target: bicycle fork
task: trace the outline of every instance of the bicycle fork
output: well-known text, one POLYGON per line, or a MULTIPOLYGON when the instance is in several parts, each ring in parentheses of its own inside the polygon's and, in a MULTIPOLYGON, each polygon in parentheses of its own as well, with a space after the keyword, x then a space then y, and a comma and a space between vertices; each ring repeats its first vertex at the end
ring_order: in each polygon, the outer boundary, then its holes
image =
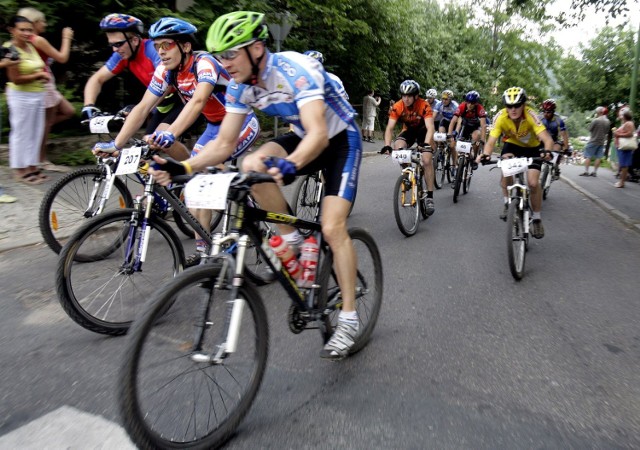
POLYGON ((115 176, 108 163, 103 166, 106 173, 104 177, 105 184, 102 191, 98 196, 100 187, 103 183, 102 180, 94 179, 94 185, 90 196, 88 205, 83 214, 85 218, 91 218, 101 213, 107 200, 108 200, 115 181, 115 176), (98 198, 97 208, 94 212, 93 208, 98 198))
POLYGON ((416 190, 417 186, 416 182, 415 171, 410 167, 403 169, 402 173, 404 177, 404 185, 405 189, 402 190, 401 198, 403 206, 409 206, 413 207, 416 202, 416 190), (406 196, 408 192, 411 192, 409 200, 409 204, 407 202, 406 196))
POLYGON ((529 230, 529 226, 530 212, 528 206, 527 190, 525 184, 516 183, 507 187, 509 195, 509 203, 516 201, 518 202, 518 209, 522 212, 523 216, 523 220, 524 234, 528 236, 529 230))

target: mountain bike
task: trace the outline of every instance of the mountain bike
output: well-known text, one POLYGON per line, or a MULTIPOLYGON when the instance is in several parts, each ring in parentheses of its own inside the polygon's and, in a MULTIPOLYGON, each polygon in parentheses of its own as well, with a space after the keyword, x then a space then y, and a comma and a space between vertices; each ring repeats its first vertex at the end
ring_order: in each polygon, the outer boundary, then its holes
POLYGON ((530 224, 532 213, 530 202, 530 191, 527 181, 527 168, 533 163, 544 161, 544 158, 511 158, 487 162, 482 164, 497 164, 501 170, 504 177, 513 177, 512 183, 507 186, 509 197, 509 202, 507 216, 507 231, 506 235, 508 263, 512 276, 517 280, 521 280, 524 275, 526 253, 528 249, 530 224))
POLYGON ((458 152, 457 169, 453 189, 454 189, 453 198, 454 203, 457 203, 461 187, 464 194, 465 194, 470 190, 471 178, 472 180, 474 161, 472 155, 473 144, 470 140, 466 141, 459 138, 456 142, 456 151, 458 152))
POLYGON ((455 179, 452 173, 451 156, 450 148, 448 144, 448 140, 451 136, 444 133, 438 133, 434 133, 434 140, 436 143, 436 150, 433 157, 434 169, 434 184, 437 189, 441 189, 444 184, 445 176, 449 183, 455 179))
MULTIPOLYGON (((296 334, 308 329, 319 329, 322 342, 326 342, 332 334, 342 302, 333 263, 333 254, 321 235, 321 224, 286 214, 268 212, 250 205, 247 196, 253 184, 274 181, 268 174, 242 173, 225 180, 213 174, 216 192, 227 191, 227 215, 231 218, 232 228, 227 236, 216 235, 210 255, 203 264, 189 269, 161 286, 145 306, 145 313, 134 324, 130 332, 119 377, 119 403, 125 429, 138 448, 216 448, 228 439, 251 407, 263 379, 269 347, 269 328, 264 303, 258 291, 245 278, 245 248, 251 242, 265 259, 291 301, 288 316, 289 330, 296 334), (299 288, 259 231, 261 221, 310 229, 317 236, 320 246, 316 283, 309 289, 299 288), (229 241, 239 244, 236 256, 216 252, 229 241)), ((383 278, 381 258, 375 241, 364 229, 349 229, 358 260, 356 295, 357 309, 360 319, 360 332, 351 353, 359 351, 366 345, 375 326, 382 302, 383 278)))
MULTIPOLYGON (((292 194, 290 203, 292 214, 293 215, 304 220, 313 220, 319 211, 322 199, 324 195, 324 186, 325 180, 322 170, 310 174, 302 176, 297 183, 292 194)), ((311 230, 299 229, 300 233, 307 238, 311 234, 311 230)), ((355 203, 355 199, 351 203, 348 215, 352 212, 355 203)))
POLYGON ((393 150, 391 157, 402 167, 402 171, 394 186, 393 203, 394 201, 394 214, 396 222, 401 232, 408 237, 413 235, 417 232, 419 223, 419 213, 424 220, 428 218, 426 206, 427 194, 427 189, 426 182, 422 167, 421 148, 412 148, 414 149, 393 150))
MULTIPOLYGON (((116 173, 120 157, 96 157, 97 166, 78 169, 67 174, 51 186, 44 196, 38 213, 40 230, 45 242, 55 253, 59 253, 67 238, 83 224, 84 220, 108 211, 134 207, 133 197, 129 188, 129 182, 133 182, 138 187, 144 185, 145 168, 138 172, 123 175, 116 173)), ((122 126, 124 116, 105 114, 90 119, 89 126, 93 134, 110 134, 122 126)), ((189 228, 177 213, 173 212, 172 216, 179 229, 188 237, 194 238, 193 229, 189 228)), ((164 214, 170 211, 170 206, 160 198, 156 198, 155 207, 164 214)), ((214 214, 210 225, 213 230, 218 224, 221 218, 219 214, 214 214)), ((178 196, 181 187, 176 185, 178 196)))
POLYGON ((558 163, 558 159, 561 154, 560 152, 552 152, 553 158, 549 161, 543 161, 540 174, 540 185, 542 190, 542 194, 543 200, 547 200, 546 199, 549 193, 552 182, 559 178, 556 175, 556 171, 559 171, 558 163))
MULTIPOLYGON (((191 214, 176 192, 156 184, 152 176, 146 175, 144 196, 136 199, 134 207, 104 213, 86 222, 72 235, 60 254, 56 272, 56 287, 60 303, 67 314, 82 327, 101 334, 118 335, 126 333, 142 304, 162 282, 182 271, 186 262, 181 241, 155 204, 158 199, 171 206, 172 210, 205 240, 208 245, 212 245, 212 237, 191 214)), ((267 269, 261 256, 253 246, 248 250, 246 275, 260 286, 272 280, 273 274, 267 269)), ((132 148, 150 157, 149 147, 139 142, 140 146, 132 148)), ((272 232, 271 228, 263 224, 260 229, 263 234, 270 236, 272 232)), ((229 226, 226 219, 221 230, 225 233, 229 226)), ((129 157, 124 148, 121 162, 129 157)), ((227 251, 236 252, 236 247, 230 247, 227 251)))

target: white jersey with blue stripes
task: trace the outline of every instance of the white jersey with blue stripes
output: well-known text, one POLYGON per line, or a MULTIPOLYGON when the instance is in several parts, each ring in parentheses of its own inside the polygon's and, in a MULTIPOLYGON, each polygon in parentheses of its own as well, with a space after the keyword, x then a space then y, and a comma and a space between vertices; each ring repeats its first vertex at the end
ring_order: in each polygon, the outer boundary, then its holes
POLYGON ((457 102, 452 100, 448 106, 446 106, 443 101, 438 105, 437 110, 438 115, 443 119, 450 121, 453 117, 454 113, 458 110, 459 105, 457 102))
POLYGON ((256 108, 268 115, 278 117, 294 126, 294 132, 302 138, 305 133, 300 117, 300 108, 310 101, 322 100, 326 103, 325 116, 330 139, 347 128, 357 130, 354 120, 355 111, 346 98, 342 85, 329 75, 318 61, 296 52, 266 53, 267 65, 261 78, 266 88, 257 85, 239 84, 233 79, 227 88, 226 97, 226 111, 230 113, 246 114, 251 112, 251 108, 256 108))

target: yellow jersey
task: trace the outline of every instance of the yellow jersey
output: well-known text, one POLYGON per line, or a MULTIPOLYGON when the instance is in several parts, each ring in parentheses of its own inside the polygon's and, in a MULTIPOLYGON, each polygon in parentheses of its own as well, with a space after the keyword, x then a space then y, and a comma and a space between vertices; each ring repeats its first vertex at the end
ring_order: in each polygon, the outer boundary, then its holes
POLYGON ((499 111, 494 120, 493 127, 490 132, 490 136, 498 138, 503 134, 503 142, 506 142, 523 147, 535 148, 540 146, 541 142, 536 136, 546 129, 544 125, 538 118, 534 109, 525 105, 524 115, 518 127, 509 117, 506 108, 499 111))

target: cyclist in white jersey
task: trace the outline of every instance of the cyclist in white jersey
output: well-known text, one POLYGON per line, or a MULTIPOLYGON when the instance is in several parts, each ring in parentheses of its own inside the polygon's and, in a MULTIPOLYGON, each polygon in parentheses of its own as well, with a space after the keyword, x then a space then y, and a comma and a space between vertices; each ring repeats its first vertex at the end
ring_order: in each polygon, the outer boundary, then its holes
MULTIPOLYGON (((244 117, 256 108, 271 116, 276 116, 293 125, 293 131, 266 143, 243 161, 243 171, 269 172, 280 182, 289 183, 297 176, 323 169, 326 175, 325 194, 322 206, 322 234, 333 251, 336 270, 343 301, 343 306, 335 332, 321 352, 323 358, 338 359, 347 356, 358 334, 359 322, 355 306, 356 257, 347 229, 347 216, 355 196, 362 153, 359 129, 354 119, 356 112, 341 93, 339 84, 329 76, 318 61, 296 52, 270 53, 264 44, 269 34, 262 13, 239 11, 220 16, 209 29, 206 43, 208 50, 215 54, 233 79, 227 88, 226 99, 226 114, 221 124, 217 138, 194 157, 180 163, 171 161, 162 168, 173 174, 205 169, 218 154, 232 154, 244 117), (269 157, 274 167, 269 168, 264 164, 269 157)), ((278 185, 266 183, 254 186, 253 193, 261 207, 270 211, 284 213, 288 212, 288 205, 278 185)), ((287 242, 301 242, 296 229, 282 225, 280 230, 287 242)))

